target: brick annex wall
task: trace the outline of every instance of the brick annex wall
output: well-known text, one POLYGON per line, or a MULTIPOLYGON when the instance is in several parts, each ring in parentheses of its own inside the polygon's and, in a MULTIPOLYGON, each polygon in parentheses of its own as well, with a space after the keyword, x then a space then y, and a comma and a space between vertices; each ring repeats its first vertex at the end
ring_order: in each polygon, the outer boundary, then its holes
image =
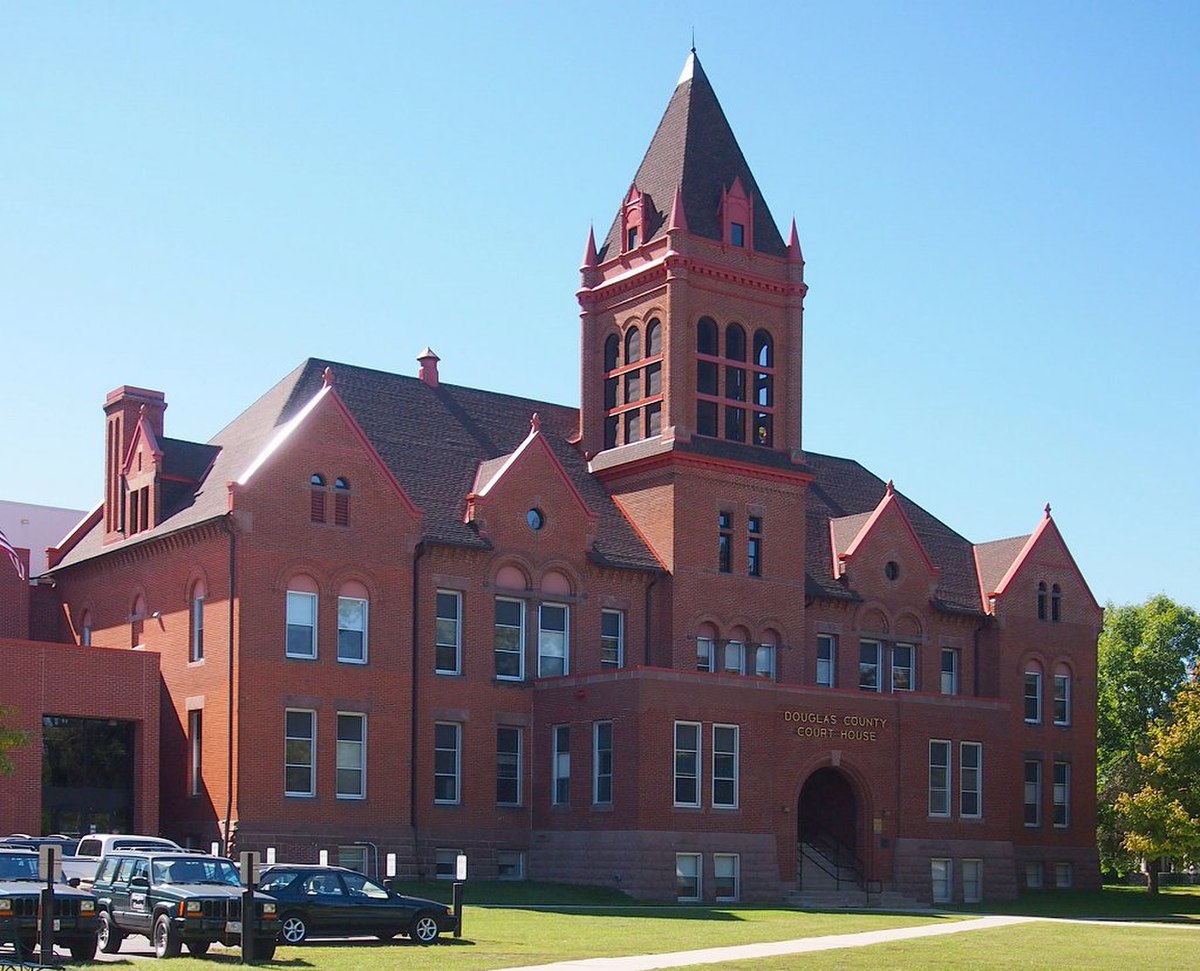
POLYGON ((922 902, 933 902, 931 858, 951 859, 952 886, 950 900, 963 903, 962 860, 980 860, 982 865, 982 895, 986 900, 1012 900, 1018 895, 1017 863, 1012 842, 1008 840, 960 839, 902 839, 897 841, 894 876, 894 888, 906 896, 922 902))

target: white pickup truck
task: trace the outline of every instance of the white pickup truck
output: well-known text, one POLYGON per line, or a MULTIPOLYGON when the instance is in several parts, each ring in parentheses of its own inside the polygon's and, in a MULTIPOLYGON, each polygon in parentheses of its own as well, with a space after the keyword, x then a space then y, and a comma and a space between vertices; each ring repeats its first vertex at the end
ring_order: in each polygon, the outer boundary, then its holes
POLYGON ((129 849, 174 850, 182 849, 177 843, 167 838, 129 834, 89 834, 81 838, 75 856, 62 857, 63 875, 68 882, 88 889, 94 881, 98 866, 103 855, 112 851, 129 849))

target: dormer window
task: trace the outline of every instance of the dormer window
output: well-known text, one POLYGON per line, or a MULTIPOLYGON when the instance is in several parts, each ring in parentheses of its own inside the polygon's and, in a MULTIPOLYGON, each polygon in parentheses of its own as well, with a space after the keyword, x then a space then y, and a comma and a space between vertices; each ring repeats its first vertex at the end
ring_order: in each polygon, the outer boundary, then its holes
POLYGON ((730 240, 732 245, 736 247, 744 247, 745 243, 745 228, 744 224, 732 221, 730 229, 730 240))
POLYGON ((627 229, 626 240, 626 250, 632 251, 638 246, 638 228, 634 226, 627 229))
POLYGON ((334 487, 334 524, 338 526, 349 526, 349 512, 350 484, 346 478, 340 477, 335 480, 334 487))
POLYGON ((310 478, 311 493, 310 500, 310 523, 326 523, 326 495, 325 480, 322 475, 314 473, 310 478))
POLYGON ((731 246, 748 249, 752 244, 753 227, 752 222, 753 203, 752 198, 746 191, 740 179, 735 177, 733 184, 722 193, 721 208, 723 239, 731 246))
POLYGON ((647 225, 647 214, 649 207, 649 198, 634 185, 630 189, 622 206, 622 238, 624 245, 624 252, 629 253, 648 240, 647 225))

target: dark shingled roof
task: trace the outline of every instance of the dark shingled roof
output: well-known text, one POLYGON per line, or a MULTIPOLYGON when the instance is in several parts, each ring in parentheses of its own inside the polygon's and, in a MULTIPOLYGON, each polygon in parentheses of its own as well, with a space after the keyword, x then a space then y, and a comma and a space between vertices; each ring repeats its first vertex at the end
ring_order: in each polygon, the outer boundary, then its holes
MULTIPOLYGON (((649 195, 653 210, 647 213, 647 241, 664 233, 677 186, 681 187, 688 230, 693 234, 720 241, 723 237, 719 211, 723 190, 730 188, 737 177, 753 200, 753 250, 784 258, 787 248, 696 54, 690 55, 691 77, 682 79, 671 98, 633 181, 639 190, 649 195)), ((621 252, 621 218, 619 209, 599 254, 602 261, 621 252)))
POLYGON ((980 578, 985 593, 989 594, 996 590, 998 586, 1029 540, 1029 536, 1025 535, 976 545, 975 550, 980 578))

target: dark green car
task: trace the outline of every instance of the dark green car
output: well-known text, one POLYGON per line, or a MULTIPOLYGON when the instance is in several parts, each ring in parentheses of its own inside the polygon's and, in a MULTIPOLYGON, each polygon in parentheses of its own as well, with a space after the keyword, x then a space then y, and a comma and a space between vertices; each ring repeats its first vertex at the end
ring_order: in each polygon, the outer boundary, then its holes
POLYGON ((213 942, 239 946, 246 929, 254 934, 253 957, 259 960, 270 960, 274 954, 279 930, 275 899, 260 893, 255 894, 256 912, 249 928, 243 922, 242 905, 243 888, 237 868, 229 859, 187 852, 117 851, 102 858, 93 887, 100 912, 99 948, 105 953, 117 953, 124 938, 131 935, 147 937, 159 958, 176 957, 184 946, 193 956, 205 955, 213 942))
MULTIPOLYGON (((39 854, 29 849, 0 847, 0 944, 7 943, 19 946, 23 960, 34 950, 39 935, 39 912, 40 895, 44 882, 39 879, 39 854)), ((98 927, 96 898, 91 894, 60 883, 54 886, 54 909, 53 940, 56 945, 67 948, 76 961, 90 961, 96 953, 98 927)), ((45 958, 41 964, 50 963, 45 958)))

